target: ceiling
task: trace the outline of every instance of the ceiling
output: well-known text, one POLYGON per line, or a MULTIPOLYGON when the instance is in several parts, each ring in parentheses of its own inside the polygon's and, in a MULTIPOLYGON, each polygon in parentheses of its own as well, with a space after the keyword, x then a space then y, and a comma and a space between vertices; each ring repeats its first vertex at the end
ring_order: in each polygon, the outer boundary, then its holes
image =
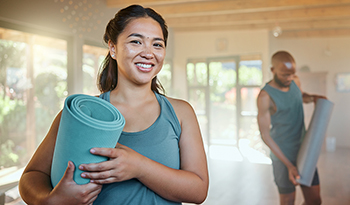
POLYGON ((128 5, 137 3, 147 7, 151 7, 162 15, 165 19, 169 27, 177 31, 200 31, 223 30, 246 30, 267 29, 272 32, 275 31, 281 37, 296 37, 339 36, 350 35, 350 0, 140 0, 136 1, 132 0, 106 0, 107 7, 112 8, 122 8, 128 5), (279 27, 283 33, 278 33, 279 27))

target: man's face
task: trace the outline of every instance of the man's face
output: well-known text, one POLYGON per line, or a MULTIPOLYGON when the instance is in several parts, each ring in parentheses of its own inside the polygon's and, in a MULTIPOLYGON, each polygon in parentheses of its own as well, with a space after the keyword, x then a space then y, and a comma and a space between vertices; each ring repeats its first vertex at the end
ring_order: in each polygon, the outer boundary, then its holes
POLYGON ((294 78, 295 72, 295 63, 293 62, 278 62, 272 69, 272 73, 273 71, 274 76, 273 80, 281 87, 289 87, 291 83, 294 78))

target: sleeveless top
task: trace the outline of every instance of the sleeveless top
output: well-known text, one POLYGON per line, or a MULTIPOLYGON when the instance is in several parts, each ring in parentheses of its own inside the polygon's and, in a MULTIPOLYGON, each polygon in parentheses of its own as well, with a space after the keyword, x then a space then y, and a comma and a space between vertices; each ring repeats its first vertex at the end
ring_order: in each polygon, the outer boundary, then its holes
MULTIPOLYGON (((300 90, 293 80, 290 86, 289 91, 285 92, 275 88, 271 86, 267 83, 263 88, 269 95, 275 104, 277 109, 275 113, 271 117, 271 124, 270 135, 276 143, 287 158, 291 161, 296 161, 297 155, 303 138, 305 133, 304 118, 303 105, 302 94, 300 90)), ((271 151, 270 155, 272 160, 279 160, 271 151)))
MULTIPOLYGON (((155 161, 174 169, 180 169, 179 139, 181 132, 181 127, 174 110, 172 106, 165 96, 155 93, 157 99, 161 109, 160 114, 154 123, 148 128, 139 132, 125 132, 123 131, 118 142, 155 161)), ((129 204, 136 205, 140 204, 145 205, 158 205, 182 204, 178 202, 173 202, 163 198, 148 188, 136 179, 132 179, 126 181, 107 184, 103 185, 102 191, 98 196, 93 205, 114 205, 118 204, 125 205, 129 204)), ((100 95, 100 98, 110 102, 110 91, 100 95)))

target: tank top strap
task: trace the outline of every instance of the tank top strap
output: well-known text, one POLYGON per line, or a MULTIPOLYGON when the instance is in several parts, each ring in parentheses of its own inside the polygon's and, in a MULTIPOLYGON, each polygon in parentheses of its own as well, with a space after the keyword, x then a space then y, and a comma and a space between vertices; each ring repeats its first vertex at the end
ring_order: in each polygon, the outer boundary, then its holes
POLYGON ((110 92, 112 91, 110 91, 100 94, 99 98, 100 98, 107 101, 108 102, 110 102, 110 92))

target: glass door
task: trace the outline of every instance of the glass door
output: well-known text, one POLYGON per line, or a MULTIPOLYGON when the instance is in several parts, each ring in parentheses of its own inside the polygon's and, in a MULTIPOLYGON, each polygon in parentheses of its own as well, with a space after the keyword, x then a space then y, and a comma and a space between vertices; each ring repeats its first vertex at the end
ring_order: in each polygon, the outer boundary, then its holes
POLYGON ((243 156, 251 162, 256 163, 270 163, 270 160, 268 156, 269 150, 262 140, 260 134, 257 122, 257 109, 256 102, 262 83, 262 62, 259 56, 246 56, 241 58, 239 64, 238 81, 237 88, 239 91, 239 98, 237 102, 239 104, 238 109, 239 111, 237 116, 238 118, 238 126, 239 128, 238 133, 239 138, 238 145, 240 152, 243 156))
POLYGON ((262 140, 260 134, 257 123, 257 111, 256 100, 262 84, 262 62, 259 55, 253 56, 235 56, 224 58, 213 58, 198 60, 190 60, 187 65, 188 98, 195 110, 197 115, 205 145, 209 151, 210 158, 224 160, 237 161, 241 161, 245 158, 254 163, 270 163, 268 156, 269 150, 262 140))
POLYGON ((238 58, 229 58, 225 59, 208 59, 209 77, 209 110, 210 108, 209 116, 210 144, 223 145, 237 145, 238 135, 237 104, 237 91, 236 87, 237 81, 237 66, 238 58))

